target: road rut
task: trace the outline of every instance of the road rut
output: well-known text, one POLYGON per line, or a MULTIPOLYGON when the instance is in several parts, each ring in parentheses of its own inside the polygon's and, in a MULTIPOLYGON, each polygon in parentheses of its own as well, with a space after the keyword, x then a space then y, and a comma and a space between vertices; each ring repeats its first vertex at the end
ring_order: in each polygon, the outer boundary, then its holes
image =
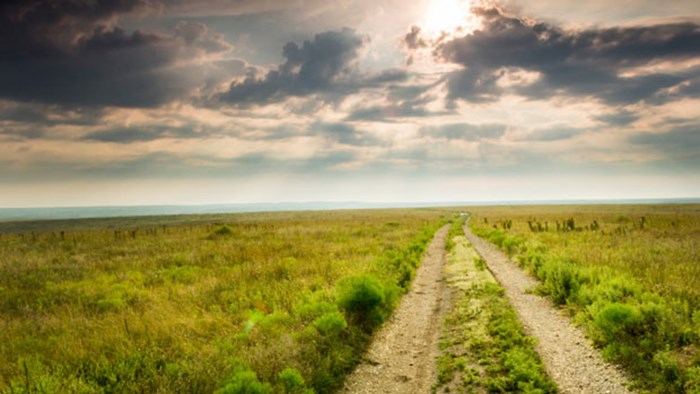
POLYGON ((436 361, 442 317, 449 304, 449 291, 445 284, 443 270, 446 258, 445 242, 449 225, 439 229, 427 249, 421 265, 417 271, 410 291, 403 296, 393 316, 377 332, 364 359, 347 379, 341 393, 428 393, 436 379, 436 361))

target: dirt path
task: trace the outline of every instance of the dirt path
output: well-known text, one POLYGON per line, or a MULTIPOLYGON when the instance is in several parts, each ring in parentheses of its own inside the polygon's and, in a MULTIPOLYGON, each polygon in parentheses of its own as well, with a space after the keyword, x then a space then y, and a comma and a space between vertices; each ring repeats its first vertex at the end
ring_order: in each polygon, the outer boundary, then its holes
POLYGON ((417 271, 410 292, 403 296, 392 318, 377 332, 363 361, 348 378, 341 392, 346 393, 428 393, 436 379, 436 364, 435 359, 438 353, 438 344, 443 312, 449 303, 445 299, 448 294, 443 278, 443 269, 445 262, 445 243, 448 226, 444 226, 438 231, 428 247, 421 265, 417 271))
POLYGON ((539 340, 536 349, 542 359, 548 373, 556 383, 561 393, 615 393, 631 393, 626 387, 627 381, 619 370, 603 361, 600 355, 579 329, 572 326, 568 320, 557 311, 547 299, 526 292, 539 283, 526 274, 493 245, 473 234, 465 224, 464 229, 467 237, 477 251, 486 261, 489 269, 504 288, 507 296, 517 313, 527 333, 539 340))

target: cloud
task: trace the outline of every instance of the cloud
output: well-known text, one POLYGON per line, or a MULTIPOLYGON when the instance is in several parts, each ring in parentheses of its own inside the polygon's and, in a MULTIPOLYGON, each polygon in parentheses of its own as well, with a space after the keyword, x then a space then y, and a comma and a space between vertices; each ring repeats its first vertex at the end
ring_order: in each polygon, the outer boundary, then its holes
POLYGON ((322 136, 340 144, 360 147, 369 146, 375 146, 381 144, 381 140, 370 134, 364 131, 357 130, 354 126, 344 123, 329 123, 317 122, 309 126, 310 130, 313 134, 322 136))
POLYGON ((222 36, 209 32, 205 24, 181 22, 170 34, 140 31, 128 32, 116 24, 122 18, 141 14, 159 7, 147 0, 101 1, 91 2, 27 2, 5 3, 0 12, 0 97, 13 100, 83 106, 151 107, 187 97, 197 87, 206 81, 209 72, 202 61, 233 48, 222 36))
POLYGON ((613 113, 598 115, 593 118, 597 120, 606 123, 610 125, 619 126, 626 126, 634 122, 640 118, 640 115, 626 110, 621 110, 621 111, 613 113))
POLYGON ((439 116, 447 114, 449 112, 438 110, 429 110, 427 106, 437 98, 433 95, 427 92, 437 84, 434 83, 421 83, 417 84, 392 84, 385 87, 386 96, 383 104, 367 105, 358 105, 352 108, 345 120, 350 121, 396 122, 402 118, 409 118, 439 116))
POLYGON ((650 147, 671 157, 682 158, 680 157, 692 158, 696 164, 700 164, 700 157, 698 153, 700 150, 700 123, 694 122, 690 122, 685 124, 674 126, 669 131, 661 133, 653 132, 636 133, 629 137, 630 142, 634 144, 650 147))
POLYGON ((526 135, 519 138, 520 141, 535 141, 546 142, 566 140, 584 133, 595 130, 597 128, 576 127, 568 126, 565 124, 555 126, 537 129, 531 131, 526 135))
POLYGON ((504 135, 507 126, 503 124, 480 124, 458 123, 438 126, 429 126, 421 128, 420 133, 423 136, 430 136, 436 138, 444 138, 448 140, 478 141, 488 139, 496 139, 504 135))
POLYGON ((683 87, 692 93, 700 73, 700 68, 695 67, 681 71, 642 71, 637 69, 664 61, 681 61, 700 58, 700 26, 691 22, 628 27, 594 28, 583 30, 568 30, 551 24, 539 22, 507 14, 499 8, 473 8, 473 12, 482 19, 482 28, 461 37, 440 41, 435 45, 434 52, 437 58, 445 62, 461 65, 461 69, 447 74, 446 81, 449 98, 477 102, 492 102, 508 91, 534 99, 544 99, 554 96, 592 97, 609 104, 621 105, 642 102, 662 102, 674 96, 668 92, 676 87, 683 87), (536 73, 537 78, 526 86, 503 87, 498 81, 515 69, 536 73))
POLYGON ((396 105, 376 106, 362 107, 354 109, 345 119, 349 121, 370 121, 393 122, 396 118, 417 117, 425 117, 433 115, 438 115, 411 101, 405 101, 396 105))
POLYGON ((82 137, 80 140, 104 142, 110 142, 126 144, 134 142, 139 142, 152 141, 167 138, 175 138, 179 139, 204 137, 203 133, 198 133, 194 131, 192 126, 172 127, 174 126, 157 126, 149 125, 141 127, 120 127, 112 128, 91 132, 82 137))
POLYGON ((365 37, 358 35, 353 29, 345 28, 338 31, 332 31, 316 34, 311 41, 307 40, 300 46, 294 42, 288 42, 283 49, 284 62, 275 70, 268 71, 264 78, 258 79, 254 73, 250 73, 243 81, 236 81, 231 84, 228 90, 219 96, 220 101, 231 103, 265 103, 279 101, 288 96, 304 96, 315 93, 329 93, 334 91, 351 89, 356 71, 356 64, 359 53, 366 41, 365 37))
POLYGON ((426 41, 420 37, 421 28, 418 26, 412 26, 410 30, 404 37, 404 43, 407 48, 412 50, 420 48, 426 47, 427 45, 426 41))

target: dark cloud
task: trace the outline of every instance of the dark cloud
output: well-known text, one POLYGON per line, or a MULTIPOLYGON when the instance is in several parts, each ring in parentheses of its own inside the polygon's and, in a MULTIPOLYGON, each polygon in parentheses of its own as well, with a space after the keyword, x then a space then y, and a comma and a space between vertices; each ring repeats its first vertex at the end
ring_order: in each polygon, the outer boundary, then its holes
POLYGON ((696 122, 689 123, 672 127, 669 131, 660 133, 659 132, 651 133, 639 133, 635 134, 630 137, 630 142, 636 144, 649 146, 668 155, 681 157, 682 156, 692 156, 699 165, 700 163, 700 155, 697 154, 700 152, 700 123, 696 122))
POLYGON ((80 41, 91 36, 95 30, 108 31, 112 28, 119 17, 142 14, 158 7, 157 3, 146 0, 94 1, 78 1, 59 0, 53 1, 31 0, 4 0, 0 6, 0 48, 3 54, 13 57, 31 57, 41 55, 51 55, 73 51, 80 41))
POLYGON ((14 124, 10 126, 0 125, 0 136, 6 136, 15 141, 22 140, 27 140, 42 139, 46 137, 46 131, 42 128, 38 128, 31 125, 23 124, 14 124))
POLYGON ((660 61, 680 61, 700 57, 700 26, 693 23, 677 23, 648 26, 606 28, 582 30, 566 30, 550 24, 537 22, 510 15, 497 8, 476 8, 472 11, 481 17, 483 26, 468 35, 439 43, 435 49, 436 56, 445 61, 462 65, 463 69, 451 73, 447 76, 448 98, 479 102, 495 101, 506 90, 496 82, 509 71, 522 70, 538 73, 539 78, 529 85, 510 88, 514 92, 533 98, 546 98, 556 95, 568 95, 594 97, 611 104, 625 104, 643 101, 654 102, 664 101, 665 89, 684 84, 692 91, 688 81, 697 81, 700 69, 696 68, 681 72, 655 72, 624 75, 624 72, 660 61))
POLYGON ((450 140, 478 141, 488 139, 496 139, 500 137, 505 133, 507 126, 503 124, 480 124, 458 123, 444 125, 423 127, 420 131, 421 135, 426 136, 430 136, 436 138, 444 138, 450 140))
POLYGON ((133 107, 151 107, 185 97, 207 77, 207 69, 201 65, 195 66, 193 61, 209 54, 227 51, 232 47, 221 36, 208 32, 206 26, 196 23, 180 23, 171 34, 144 32, 139 30, 128 32, 116 25, 120 18, 141 13, 157 8, 152 2, 144 0, 47 1, 4 3, 0 11, 0 96, 8 99, 81 106, 94 106, 107 105, 133 107))
POLYGON ((330 140, 344 145, 357 146, 373 146, 381 144, 381 141, 374 136, 366 132, 357 129, 352 125, 344 123, 328 123, 318 122, 310 125, 310 130, 313 134, 323 136, 330 140))
POLYGON ((22 124, 36 128, 51 125, 74 125, 83 126, 98 125, 105 113, 105 110, 101 108, 71 108, 65 106, 8 101, 4 102, 0 101, 0 124, 11 122, 22 124))
POLYGON ((435 95, 427 94, 430 89, 436 85, 434 82, 427 84, 408 85, 394 84, 386 86, 386 94, 385 104, 368 106, 362 105, 353 108, 346 118, 349 121, 363 121, 394 122, 402 118, 437 116, 446 115, 446 111, 427 110, 426 106, 436 99, 435 95))
POLYGON ((409 74, 405 70, 397 69, 388 69, 382 71, 375 75, 371 75, 366 78, 365 84, 369 87, 390 83, 397 83, 406 81, 409 77, 409 74))
POLYGON ((611 125, 618 126, 625 126, 633 123, 640 118, 639 114, 630 111, 624 110, 619 111, 619 112, 600 115, 593 117, 597 120, 611 125))
POLYGON ((151 141, 167 138, 178 138, 178 139, 203 137, 206 134, 197 132, 190 125, 181 127, 163 126, 154 126, 135 127, 120 127, 101 130, 92 132, 82 137, 81 140, 104 142, 126 143, 151 141))
POLYGON ((375 106, 356 108, 346 117, 346 120, 351 121, 369 121, 392 122, 397 118, 416 117, 424 117, 434 115, 438 115, 411 101, 406 101, 397 105, 375 106))
POLYGON ((405 35, 403 40, 403 44, 409 55, 406 60, 406 65, 411 65, 413 62, 413 57, 412 53, 418 49, 427 47, 428 43, 420 37, 421 28, 417 26, 412 26, 409 32, 405 35))
POLYGON ((421 38, 420 35, 421 29, 417 26, 412 26, 410 30, 404 37, 404 43, 407 48, 411 50, 426 47, 427 45, 426 41, 421 38))
POLYGON ((307 40, 300 46, 294 42, 287 43, 283 49, 284 62, 275 70, 271 70, 261 79, 257 78, 255 73, 251 73, 242 81, 232 83, 228 91, 218 96, 221 101, 232 103, 262 103, 278 101, 288 96, 303 96, 315 93, 330 92, 338 90, 342 91, 351 88, 352 80, 356 73, 356 63, 360 50, 364 45, 367 39, 357 34, 353 29, 345 28, 339 31, 332 31, 316 34, 311 41, 307 40))

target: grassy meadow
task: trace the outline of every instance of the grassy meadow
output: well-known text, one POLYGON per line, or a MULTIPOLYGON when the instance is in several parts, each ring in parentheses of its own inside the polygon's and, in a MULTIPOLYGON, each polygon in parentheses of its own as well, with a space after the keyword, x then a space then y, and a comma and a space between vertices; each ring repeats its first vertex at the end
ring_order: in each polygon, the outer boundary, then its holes
POLYGON ((354 211, 248 214, 180 217, 89 220, 0 224, 0 393, 61 392, 91 393, 110 392, 327 392, 335 390, 363 352, 373 329, 387 316, 408 284, 435 230, 450 218, 447 210, 405 209, 354 211))
POLYGON ((667 205, 552 206, 480 207, 469 209, 472 214, 470 226, 474 232, 499 246, 541 281, 539 292, 549 295, 555 303, 572 315, 601 349, 605 357, 622 365, 635 378, 637 388, 651 392, 700 393, 700 205, 667 205))

